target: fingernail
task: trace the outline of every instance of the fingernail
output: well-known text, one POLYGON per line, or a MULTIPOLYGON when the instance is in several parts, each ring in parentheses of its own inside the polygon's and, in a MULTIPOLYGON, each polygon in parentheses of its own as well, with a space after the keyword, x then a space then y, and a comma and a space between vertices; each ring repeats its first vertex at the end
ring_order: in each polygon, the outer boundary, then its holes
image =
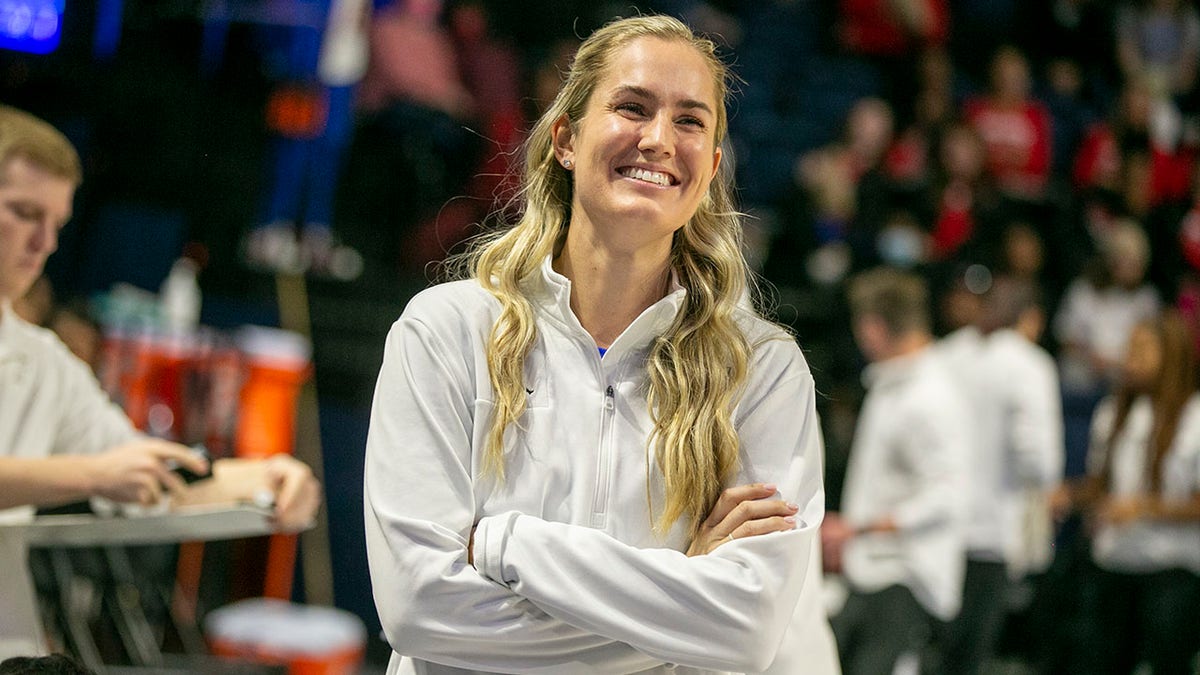
POLYGON ((794 526, 796 521, 795 517, 791 516, 789 516, 784 518, 785 522, 786 522, 794 526))
POLYGON ((774 490, 776 489, 776 485, 772 483, 765 483, 760 485, 762 488, 768 490, 774 490))
POLYGON ((791 510, 794 511, 798 511, 799 507, 799 505, 795 503, 789 502, 785 505, 791 510))

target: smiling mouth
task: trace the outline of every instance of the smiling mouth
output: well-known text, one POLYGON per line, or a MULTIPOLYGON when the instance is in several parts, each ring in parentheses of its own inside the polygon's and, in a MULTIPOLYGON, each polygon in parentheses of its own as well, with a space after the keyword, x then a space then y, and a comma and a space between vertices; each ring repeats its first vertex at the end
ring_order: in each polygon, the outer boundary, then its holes
POLYGON ((640 181, 664 187, 672 186, 677 184, 678 180, 669 174, 635 167, 623 167, 617 170, 620 175, 640 181))

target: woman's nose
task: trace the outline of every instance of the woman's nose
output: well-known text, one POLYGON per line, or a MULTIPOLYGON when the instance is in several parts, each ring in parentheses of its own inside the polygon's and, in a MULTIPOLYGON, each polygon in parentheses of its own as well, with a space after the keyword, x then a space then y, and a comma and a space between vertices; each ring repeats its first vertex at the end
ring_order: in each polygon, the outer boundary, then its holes
POLYGON ((652 152, 666 156, 673 155, 674 129, 673 124, 668 115, 658 114, 649 120, 644 127, 639 149, 645 152, 652 152))

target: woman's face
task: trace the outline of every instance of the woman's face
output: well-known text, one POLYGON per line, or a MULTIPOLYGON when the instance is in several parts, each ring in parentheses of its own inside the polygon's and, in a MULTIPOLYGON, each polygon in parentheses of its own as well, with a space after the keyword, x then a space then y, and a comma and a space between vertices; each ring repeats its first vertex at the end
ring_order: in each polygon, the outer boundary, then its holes
POLYGON ((571 160, 574 188, 571 228, 589 230, 589 236, 602 238, 608 245, 633 250, 649 245, 665 245, 668 251, 672 235, 692 217, 716 173, 721 154, 715 143, 718 101, 713 75, 703 57, 685 42, 639 37, 616 52, 588 101, 583 117, 573 131, 565 118, 555 126, 555 147, 560 161, 571 160))
POLYGON ((1133 331, 1130 336, 1125 357, 1124 368, 1127 383, 1135 389, 1146 391, 1151 389, 1158 378, 1161 370, 1163 357, 1161 341, 1153 330, 1145 326, 1138 326, 1133 331))

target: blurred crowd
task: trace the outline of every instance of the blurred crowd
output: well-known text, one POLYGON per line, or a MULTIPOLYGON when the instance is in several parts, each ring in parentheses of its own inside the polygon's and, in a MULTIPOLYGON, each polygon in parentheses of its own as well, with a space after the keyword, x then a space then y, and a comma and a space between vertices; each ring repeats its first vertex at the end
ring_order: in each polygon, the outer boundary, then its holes
MULTIPOLYGON (((1177 354, 1178 338, 1200 327, 1200 12, 1191 0, 800 0, 768 2, 676 2, 650 8, 684 16, 731 52, 742 92, 731 113, 731 141, 750 257, 769 283, 765 303, 794 330, 826 395, 819 405, 827 429, 829 508, 835 514, 824 534, 829 571, 847 574, 849 601, 833 618, 847 672, 880 672, 881 662, 860 659, 884 630, 871 632, 869 616, 926 630, 897 632, 894 649, 922 654, 923 668, 934 672, 977 672, 1001 653, 1039 672, 1129 672, 1143 659, 1156 673, 1189 672, 1198 642, 1190 609, 1200 600, 1200 492, 1192 433, 1195 336, 1184 341, 1188 354, 1177 354), (879 399, 892 394, 874 392, 923 371, 909 364, 879 368, 860 379, 866 361, 884 361, 921 342, 907 331, 918 323, 896 319, 895 352, 880 360, 863 341, 863 312, 847 295, 863 271, 887 265, 926 289, 907 300, 932 306, 926 331, 954 370, 950 385, 967 401, 959 460, 914 478, 911 463, 941 461, 927 434, 916 458, 879 441, 879 399), (905 529, 917 509, 930 518, 919 526, 963 528, 957 538, 915 535, 908 546, 957 551, 966 568, 937 567, 908 575, 863 562, 855 574, 855 556, 913 555, 913 561, 934 559, 890 550, 880 539, 905 529), (925 481, 959 486, 962 498, 920 497, 921 505, 902 505, 925 481), (891 490, 901 521, 867 519, 891 490), (922 597, 923 577, 943 576, 935 592, 963 597, 922 597), (917 601, 882 596, 909 587, 917 601), (899 453, 891 459, 861 459, 873 452, 899 453)), ((357 202, 357 215, 405 232, 400 248, 406 265, 438 260, 504 200, 505 155, 521 140, 522 121, 545 104, 574 40, 546 40, 524 54, 488 27, 504 24, 504 9, 491 3, 398 2, 376 11, 370 29, 371 58, 361 85, 360 131, 378 166, 400 167, 412 187, 398 210, 394 193, 372 215, 367 202, 357 202)), ((926 429, 920 414, 892 401, 890 413, 909 442, 926 429)), ((581 22, 601 20, 629 8, 577 8, 581 22)), ((954 397, 914 388, 914 396, 951 401, 954 397)), ((938 412, 942 419, 957 414, 950 402, 938 412)))

